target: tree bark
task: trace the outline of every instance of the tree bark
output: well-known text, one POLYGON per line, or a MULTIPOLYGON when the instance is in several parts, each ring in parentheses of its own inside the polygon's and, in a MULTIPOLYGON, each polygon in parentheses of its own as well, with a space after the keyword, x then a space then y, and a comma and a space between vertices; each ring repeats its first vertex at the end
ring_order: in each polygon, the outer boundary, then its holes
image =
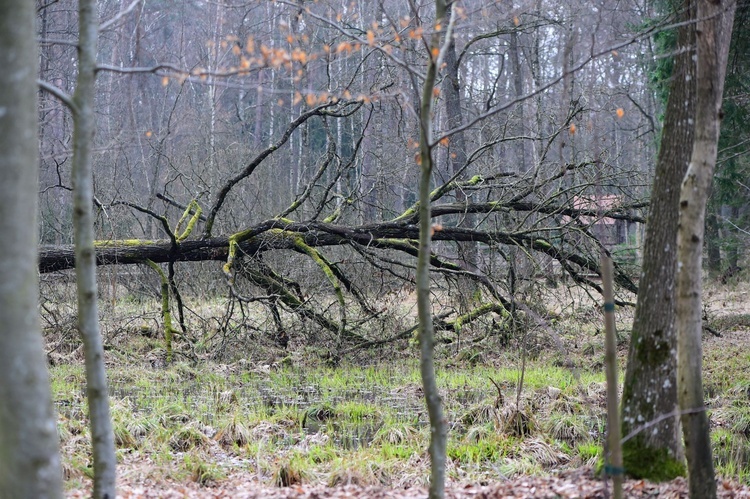
POLYGON ((72 170, 73 192, 73 215, 78 312, 78 326, 84 347, 90 427, 94 468, 94 488, 92 494, 93 498, 114 499, 116 492, 116 461, 113 430, 110 417, 107 382, 104 364, 104 354, 98 320, 96 258, 94 243, 93 204, 93 179, 91 159, 91 150, 95 126, 94 108, 98 20, 96 0, 79 0, 79 19, 78 76, 73 100, 74 107, 73 162, 72 170))
MULTIPOLYGON (((448 43, 445 55, 445 76, 442 86, 445 97, 445 104, 447 129, 459 128, 464 123, 461 99, 461 89, 459 81, 459 66, 456 51, 455 37, 447 42, 448 43)), ((449 175, 457 179, 466 177, 466 172, 462 172, 467 162, 466 142, 463 130, 451 136, 446 152, 450 167, 449 175)), ((475 272, 478 268, 478 254, 476 244, 472 242, 458 243, 458 258, 467 269, 475 272)), ((456 226, 462 227, 473 227, 475 218, 469 213, 459 214, 456 226)), ((455 196, 457 203, 465 203, 467 198, 463 189, 456 189, 455 196)), ((470 288, 463 290, 462 294, 471 295, 473 290, 470 288)), ((447 6, 446 16, 450 16, 452 4, 447 6)))
POLYGON ((423 85, 420 106, 420 146, 419 225, 419 248, 416 272, 418 318, 419 318, 420 367, 422 382, 430 423, 430 442, 428 450, 431 462, 429 497, 435 499, 444 497, 445 481, 445 467, 447 444, 447 423, 443 417, 442 402, 437 385, 434 366, 434 330, 432 316, 430 281, 431 240, 432 236, 430 186, 433 170, 432 120, 433 92, 436 80, 440 47, 440 29, 436 27, 446 22, 446 5, 444 0, 436 0, 435 26, 429 47, 427 71, 423 85))
MULTIPOLYGON (((674 316, 674 292, 679 184, 687 169, 693 137, 693 128, 695 89, 695 65, 693 61, 695 33, 694 23, 686 23, 678 29, 677 49, 654 178, 649 216, 645 234, 643 262, 623 390, 622 413, 622 434, 627 435, 660 416, 674 412, 677 407, 677 395, 674 316)), ((623 465, 630 476, 661 480, 667 480, 684 474, 683 453, 679 435, 678 418, 665 419, 648 430, 639 433, 623 444, 623 465)), ((681 21, 688 21, 694 18, 693 0, 684 0, 681 21)))
POLYGON ((52 404, 42 336, 38 320, 38 286, 36 262, 38 165, 36 68, 38 64, 35 47, 34 4, 26 0, 0 2, 0 89, 0 225, 0 303, 0 433, 0 498, 62 498, 62 480, 55 415, 52 404))
POLYGON ((677 355, 678 395, 688 468, 690 498, 714 499, 717 495, 712 457, 708 418, 703 400, 702 371, 702 260, 706 206, 716 164, 721 116, 721 105, 729 47, 736 4, 733 0, 698 0, 697 17, 697 95, 695 119, 695 133, 690 164, 681 187, 677 244, 677 355))

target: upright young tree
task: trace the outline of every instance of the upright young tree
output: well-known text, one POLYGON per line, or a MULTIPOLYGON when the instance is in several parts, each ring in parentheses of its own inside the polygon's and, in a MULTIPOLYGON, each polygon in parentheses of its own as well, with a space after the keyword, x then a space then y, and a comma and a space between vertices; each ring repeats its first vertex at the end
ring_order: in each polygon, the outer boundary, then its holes
POLYGON ((630 476, 662 480, 684 474, 683 456, 677 415, 676 338, 674 325, 676 249, 679 185, 687 169, 693 137, 695 86, 695 64, 693 60, 695 41, 694 23, 686 22, 694 18, 694 0, 683 0, 679 18, 684 24, 678 28, 676 54, 673 68, 651 196, 651 203, 644 244, 642 268, 623 390, 622 413, 622 435, 628 435, 650 422, 659 421, 647 431, 641 431, 623 443, 623 465, 630 476))
POLYGON ((451 29, 446 14, 446 1, 436 0, 433 33, 430 39, 426 74, 422 88, 419 117, 420 129, 420 144, 419 157, 420 161, 419 210, 419 247, 416 274, 420 353, 420 367, 424 393, 429 416, 430 428, 429 454, 431 461, 431 475, 429 493, 431 499, 444 497, 446 451, 447 447, 447 424, 443 417, 442 404, 436 381, 434 365, 434 331, 432 315, 429 267, 431 254, 431 240, 434 230, 431 224, 430 185, 433 172, 433 159, 432 114, 435 86, 440 62, 445 50, 450 44, 451 29), (442 51, 441 46, 442 31, 448 34, 442 51))
POLYGON ((37 107, 35 81, 37 61, 34 36, 34 4, 26 0, 0 1, 0 87, 0 222, 0 357, 0 498, 62 498, 62 481, 55 416, 52 404, 42 338, 38 320, 37 241, 37 186, 38 176, 37 107))
POLYGON ((113 430, 110 418, 107 383, 98 317, 96 270, 93 221, 93 178, 91 160, 91 153, 95 124, 94 107, 98 27, 97 0, 79 0, 79 20, 78 75, 73 101, 74 126, 73 143, 73 167, 72 174, 74 194, 73 221, 74 229, 79 332, 84 344, 89 415, 94 465, 94 484, 93 497, 98 499, 115 498, 115 473, 116 461, 113 430))
POLYGON ((712 499, 717 495, 710 441, 708 417, 703 402, 702 367, 702 260, 706 205, 716 163, 721 115, 721 106, 728 54, 736 5, 735 0, 698 0, 697 13, 697 91, 694 139, 690 163, 680 191, 677 249, 677 354, 678 395, 689 473, 689 493, 691 498, 712 499))

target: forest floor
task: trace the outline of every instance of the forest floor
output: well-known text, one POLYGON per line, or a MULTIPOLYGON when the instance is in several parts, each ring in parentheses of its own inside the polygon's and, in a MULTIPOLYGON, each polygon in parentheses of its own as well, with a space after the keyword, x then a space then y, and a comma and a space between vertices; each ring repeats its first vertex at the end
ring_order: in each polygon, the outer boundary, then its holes
MULTIPOLYGON (((429 439, 414 346, 381 350, 334 368, 314 359, 309 347, 283 355, 259 348, 234 362, 176 363, 166 366, 158 362, 159 338, 135 335, 122 342, 109 340, 108 360, 112 410, 118 453, 118 498, 425 498, 429 464, 425 449, 429 439)), ((525 365, 513 342, 468 344, 458 352, 451 345, 438 352, 438 375, 450 428, 446 498, 608 498, 612 487, 593 472, 600 463, 605 426, 605 387, 602 369, 603 350, 596 306, 579 306, 551 312, 567 349, 563 355, 542 338, 529 349, 525 365), (522 425, 513 424, 521 414, 522 425)), ((750 497, 750 286, 708 287, 705 297, 708 324, 723 336, 704 335, 704 383, 711 414, 713 452, 717 470, 719 497, 750 497)), ((89 497, 91 468, 80 350, 72 349, 64 355, 52 355, 51 379, 58 413, 67 497, 89 497)), ((624 497, 687 498, 687 482, 681 478, 661 484, 627 479, 624 497)), ((630 314, 619 313, 619 359, 624 369, 630 314)))
MULTIPOLYGON (((207 487, 194 482, 144 481, 132 481, 128 478, 122 479, 118 487, 118 497, 125 499, 140 498, 187 499, 199 498, 230 499, 414 499, 427 497, 427 489, 420 487, 406 487, 397 489, 383 486, 365 486, 348 484, 331 487, 320 485, 298 485, 287 487, 270 487, 265 483, 249 480, 242 474, 228 477, 222 483, 207 487)), ((518 477, 484 486, 472 484, 449 484, 446 488, 445 498, 453 499, 608 499, 612 496, 611 485, 596 477, 591 468, 581 468, 555 475, 518 477)), ((672 481, 658 484, 640 480, 626 480, 623 486, 624 498, 687 499, 689 494, 685 478, 678 478, 672 481)), ((719 480, 717 484, 719 498, 750 498, 750 488, 728 480, 719 480)), ((70 498, 90 498, 90 488, 69 490, 66 496, 70 498)))

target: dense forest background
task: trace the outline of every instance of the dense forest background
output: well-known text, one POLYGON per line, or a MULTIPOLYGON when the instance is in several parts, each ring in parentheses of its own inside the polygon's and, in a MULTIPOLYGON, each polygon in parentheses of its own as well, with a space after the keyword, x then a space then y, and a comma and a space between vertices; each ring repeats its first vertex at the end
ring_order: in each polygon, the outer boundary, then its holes
MULTIPOLYGON (((415 203, 417 194, 420 87, 428 56, 423 16, 431 16, 427 5, 381 2, 102 2, 93 155, 97 240, 163 240, 162 250, 146 254, 115 250, 108 263, 227 260, 232 234, 245 244, 238 273, 222 272, 219 264, 176 264, 175 289, 227 294, 226 279, 231 280, 231 295, 266 304, 275 329, 282 329, 276 305, 299 312, 301 305, 333 331, 346 321, 344 307, 328 308, 341 287, 367 312, 373 297, 401 293, 413 283, 415 203), (187 207, 203 209, 182 248, 170 253, 166 226, 174 227, 187 207), (304 248, 286 235, 304 235, 304 248), (224 237, 223 244, 196 242, 224 237)), ((468 313, 487 301, 533 302, 534 288, 565 277, 596 290, 598 247, 603 244, 616 258, 620 288, 632 292, 660 127, 670 32, 676 13, 646 3, 570 5, 538 1, 503 7, 493 2, 466 2, 456 6, 455 42, 446 55, 435 93, 434 124, 440 145, 435 149, 433 207, 439 295, 456 313, 468 313)), ((40 228, 43 271, 70 267, 72 259, 56 252, 72 241, 70 168, 72 121, 69 109, 52 92, 40 92, 40 228)), ((66 93, 74 92, 77 19, 73 2, 38 3, 41 79, 66 93)), ((726 199, 714 203, 714 229, 722 234, 717 271, 736 267, 742 251, 742 189, 724 188, 726 199)), ((159 292, 158 276, 145 264, 138 270, 118 265, 102 279, 102 293, 117 293, 123 286, 134 294, 159 292)), ((726 180, 742 173, 742 140, 728 150, 726 180)))

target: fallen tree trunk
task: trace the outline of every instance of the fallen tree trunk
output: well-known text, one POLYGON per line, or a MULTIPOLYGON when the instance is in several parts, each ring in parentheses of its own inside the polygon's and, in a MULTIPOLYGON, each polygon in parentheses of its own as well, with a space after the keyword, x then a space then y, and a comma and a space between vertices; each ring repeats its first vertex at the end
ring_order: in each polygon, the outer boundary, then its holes
MULTIPOLYGON (((351 227, 320 222, 295 222, 273 219, 231 236, 181 241, 164 240, 119 240, 99 241, 95 244, 97 265, 128 264, 138 264, 150 260, 156 263, 163 263, 179 261, 226 261, 229 257, 230 239, 234 240, 243 254, 253 255, 272 250, 298 250, 299 240, 312 247, 358 245, 386 250, 396 250, 416 257, 417 249, 418 227, 410 224, 388 222, 351 227)), ((576 280, 599 290, 599 285, 583 277, 581 273, 598 275, 599 267, 596 260, 584 254, 560 247, 547 239, 527 233, 509 233, 458 228, 438 229, 433 235, 433 240, 454 242, 471 241, 490 245, 499 244, 515 246, 552 257, 576 280)), ((41 246, 39 253, 39 269, 41 273, 53 272, 73 268, 75 263, 73 245, 41 246)), ((637 292, 637 288, 630 278, 620 269, 616 269, 615 279, 618 285, 631 292, 637 292)), ((440 267, 439 260, 433 259, 433 265, 440 267)))

